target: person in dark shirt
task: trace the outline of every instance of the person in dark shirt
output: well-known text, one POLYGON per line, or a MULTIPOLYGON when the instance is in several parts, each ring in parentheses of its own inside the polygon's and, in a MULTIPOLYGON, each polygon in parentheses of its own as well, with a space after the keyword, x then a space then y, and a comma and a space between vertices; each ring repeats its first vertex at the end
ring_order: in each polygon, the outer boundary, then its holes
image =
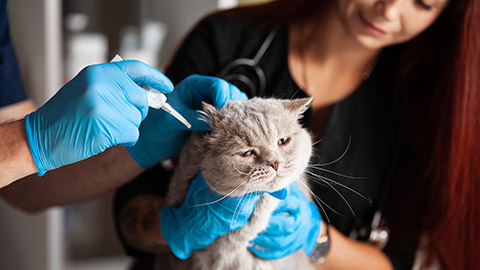
MULTIPOLYGON (((480 265, 475 252, 479 250, 480 239, 472 236, 480 224, 478 203, 474 200, 479 194, 479 147, 474 138, 478 138, 479 116, 479 26, 477 22, 480 13, 478 1, 357 1, 279 0, 272 3, 220 12, 205 18, 189 33, 167 67, 166 75, 176 84, 191 74, 219 76, 236 85, 250 97, 257 96, 285 98, 314 97, 312 109, 306 113, 305 122, 317 140, 313 172, 324 185, 312 183, 314 191, 322 200, 319 207, 323 219, 320 227, 329 226, 332 248, 318 269, 411 269, 417 249, 425 254, 415 262, 421 267, 435 263, 447 269, 478 269, 480 265), (390 240, 382 250, 366 242, 373 228, 380 232, 383 228, 390 230, 390 240)), ((160 232, 160 215, 168 183, 171 171, 159 165, 120 189, 117 194, 115 204, 116 223, 120 238, 128 253, 136 258, 133 269, 152 269, 155 263, 155 255, 164 251, 165 243, 160 232), (146 220, 155 220, 148 226, 141 226, 146 220)))

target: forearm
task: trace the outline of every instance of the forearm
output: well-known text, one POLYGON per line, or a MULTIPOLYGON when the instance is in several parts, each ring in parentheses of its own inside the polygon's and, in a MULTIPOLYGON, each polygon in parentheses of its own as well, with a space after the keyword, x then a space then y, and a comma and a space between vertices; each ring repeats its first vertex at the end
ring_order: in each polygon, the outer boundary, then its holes
POLYGON ((23 119, 3 124, 0 125, 0 188, 2 188, 21 178, 34 173, 37 171, 36 166, 30 153, 26 136, 23 119))
POLYGON ((98 155, 92 157, 86 160, 59 168, 51 171, 41 177, 33 175, 24 178, 0 190, 0 194, 10 203, 17 207, 30 212, 34 212, 52 206, 63 205, 75 203, 105 194, 115 189, 129 181, 138 175, 143 171, 130 156, 125 147, 119 146, 115 146, 98 155))
MULTIPOLYGON (((389 260, 383 252, 376 248, 368 244, 352 240, 346 237, 332 226, 330 226, 330 250, 324 263, 315 265, 317 269, 325 270, 346 269, 363 269, 370 270, 374 269, 383 270, 389 270, 393 268, 389 260)), ((324 226, 323 221, 321 226, 324 226)))
POLYGON ((134 248, 149 253, 160 253, 169 249, 160 231, 160 213, 161 209, 165 204, 164 199, 159 196, 149 195, 143 195, 133 199, 121 210, 119 224, 120 222, 120 230, 124 238, 129 245, 134 248))

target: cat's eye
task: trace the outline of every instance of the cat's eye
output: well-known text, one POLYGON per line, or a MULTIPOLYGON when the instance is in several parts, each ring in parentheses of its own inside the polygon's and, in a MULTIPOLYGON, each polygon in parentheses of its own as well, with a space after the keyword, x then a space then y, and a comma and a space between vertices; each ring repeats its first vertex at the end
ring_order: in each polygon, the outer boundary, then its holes
POLYGON ((278 140, 278 145, 280 145, 280 146, 288 144, 291 140, 291 138, 289 137, 285 137, 287 138, 282 138, 278 140))
POLYGON ((244 157, 249 157, 256 154, 255 151, 251 150, 241 153, 241 156, 244 157))

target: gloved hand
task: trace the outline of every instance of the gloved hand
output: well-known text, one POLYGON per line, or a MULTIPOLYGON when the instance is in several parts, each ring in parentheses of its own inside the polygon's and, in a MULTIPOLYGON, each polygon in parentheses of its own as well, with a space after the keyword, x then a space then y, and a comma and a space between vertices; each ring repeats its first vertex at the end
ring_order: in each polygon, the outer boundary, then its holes
POLYGON ((170 93, 173 89, 172 83, 163 74, 151 67, 139 61, 122 61, 122 62, 94 65, 85 68, 73 79, 65 85, 46 103, 36 111, 25 117, 25 126, 27 138, 32 156, 38 169, 38 175, 42 175, 47 171, 88 158, 114 145, 134 145, 139 135, 138 127, 148 112, 148 104, 146 92, 135 83, 146 84, 165 93, 170 93))
POLYGON ((172 116, 162 110, 158 110, 150 108, 148 117, 142 123, 140 127, 140 137, 137 143, 132 147, 128 147, 127 149, 134 160, 142 167, 147 169, 164 160, 179 154, 187 131, 196 131, 203 132, 209 129, 208 125, 203 121, 199 120, 200 114, 196 110, 202 109, 201 102, 204 101, 220 108, 230 100, 241 99, 247 99, 246 95, 233 85, 219 78, 197 75, 191 75, 176 85, 173 93, 167 95, 167 102, 190 122, 193 126, 189 129, 172 116))
POLYGON ((242 197, 225 197, 214 192, 208 187, 201 173, 193 180, 193 181, 188 191, 184 202, 181 207, 174 207, 166 206, 161 209, 161 232, 171 251, 180 259, 185 259, 189 257, 193 251, 199 250, 207 246, 211 243, 218 237, 243 226, 247 223, 257 201, 260 197, 262 193, 251 193, 242 197))
POLYGON ((279 259, 295 252, 302 248, 308 257, 314 250, 320 231, 321 217, 316 205, 308 200, 299 188, 298 183, 294 182, 289 187, 289 191, 285 200, 281 201, 269 220, 267 228, 252 241, 254 245, 249 246, 249 250, 259 257, 266 259, 279 259))

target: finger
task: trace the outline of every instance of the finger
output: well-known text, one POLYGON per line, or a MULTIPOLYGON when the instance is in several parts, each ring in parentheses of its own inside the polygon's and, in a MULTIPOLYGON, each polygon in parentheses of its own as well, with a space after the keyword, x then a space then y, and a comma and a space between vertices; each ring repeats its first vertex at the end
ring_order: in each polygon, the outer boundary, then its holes
POLYGON ((218 87, 218 90, 214 99, 213 100, 213 105, 218 108, 222 108, 225 104, 232 100, 244 100, 248 99, 245 93, 241 92, 236 86, 225 81, 221 79, 217 78, 218 79, 217 83, 218 87))
POLYGON ((257 237, 253 240, 250 242, 252 243, 258 247, 260 247, 266 249, 270 249, 274 250, 282 248, 283 239, 279 236, 273 236, 262 233, 257 235, 257 237))
POLYGON ((138 140, 139 136, 139 131, 138 127, 133 124, 129 122, 124 125, 122 125, 120 130, 113 131, 117 134, 121 134, 121 137, 120 137, 116 139, 118 144, 124 146, 131 146, 135 145, 138 140))
POLYGON ((111 143, 109 147, 115 145, 132 146, 136 143, 139 137, 140 114, 132 104, 130 108, 124 110, 123 114, 116 110, 115 106, 97 106, 93 112, 94 124, 91 120, 88 125, 97 125, 99 130, 90 128, 86 131, 96 130, 105 137, 108 138, 111 143))
POLYGON ((245 93, 238 89, 235 85, 231 84, 230 85, 230 100, 247 100, 248 98, 248 97, 245 93))
POLYGON ((305 195, 303 191, 300 188, 297 182, 296 181, 289 185, 289 194, 290 194, 295 197, 304 200, 308 200, 305 195))
POLYGON ((284 249, 278 250, 273 250, 263 249, 262 247, 250 246, 249 245, 248 249, 257 256, 264 259, 270 260, 274 260, 282 258, 295 252, 299 250, 300 248, 301 247, 296 247, 291 250, 282 250, 284 249))
POLYGON ((210 194, 205 192, 205 191, 209 191, 208 185, 207 185, 202 173, 200 172, 194 179, 187 192, 186 199, 188 198, 189 199, 197 203, 204 203, 209 201, 208 194, 210 194))
POLYGON ((269 222, 265 231, 273 235, 281 235, 287 233, 291 233, 295 231, 299 224, 298 220, 295 216, 283 213, 279 213, 281 214, 274 214, 270 217, 269 222))
POLYGON ((140 84, 144 84, 148 85, 157 90, 164 93, 171 93, 174 87, 171 81, 163 74, 159 71, 152 67, 140 61, 136 60, 126 60, 123 61, 112 63, 118 65, 135 83, 140 84))
POLYGON ((296 245, 302 232, 300 230, 299 234, 294 233, 290 234, 286 234, 277 236, 273 236, 268 234, 262 233, 257 236, 252 242, 256 245, 263 248, 268 249, 274 250, 287 249, 292 249, 292 247, 296 245))
POLYGON ((104 100, 107 104, 112 105, 114 109, 124 110, 126 104, 134 107, 141 112, 141 121, 145 118, 148 112, 148 100, 145 91, 131 80, 125 72, 115 63, 109 63, 107 64, 99 64, 86 67, 81 73, 87 76, 90 84, 92 83, 100 87, 91 87, 91 93, 96 95, 104 100))
POLYGON ((198 90, 194 93, 199 96, 192 101, 192 105, 197 109, 201 109, 201 101, 204 101, 210 103, 216 107, 219 108, 223 107, 227 102, 233 99, 247 99, 247 96, 243 93, 235 86, 229 83, 222 79, 214 77, 209 76, 195 75, 191 75, 182 82, 190 85, 194 85, 198 90))
POLYGON ((220 108, 228 101, 229 93, 229 88, 228 84, 224 81, 218 78, 209 76, 195 75, 191 75, 185 80, 187 84, 198 86, 195 94, 199 96, 192 100, 192 105, 196 108, 200 109, 202 101, 213 104, 215 107, 220 108))
POLYGON ((297 198, 293 197, 291 193, 290 193, 286 199, 279 202, 279 203, 277 207, 274 211, 275 214, 285 213, 289 213, 293 215, 298 213, 300 210, 301 202, 297 198))

